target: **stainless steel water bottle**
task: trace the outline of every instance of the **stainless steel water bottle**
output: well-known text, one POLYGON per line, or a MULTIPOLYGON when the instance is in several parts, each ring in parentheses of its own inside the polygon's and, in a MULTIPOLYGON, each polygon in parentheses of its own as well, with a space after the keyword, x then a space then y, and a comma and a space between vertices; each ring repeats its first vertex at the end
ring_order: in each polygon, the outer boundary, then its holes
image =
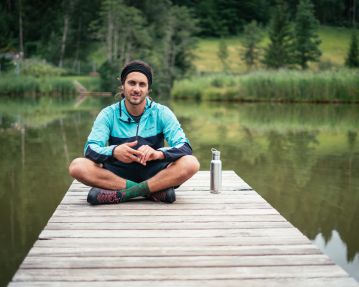
POLYGON ((219 193, 221 189, 222 179, 222 164, 220 158, 220 151, 217 150, 213 148, 211 149, 212 153, 212 158, 210 166, 210 192, 213 193, 219 193))

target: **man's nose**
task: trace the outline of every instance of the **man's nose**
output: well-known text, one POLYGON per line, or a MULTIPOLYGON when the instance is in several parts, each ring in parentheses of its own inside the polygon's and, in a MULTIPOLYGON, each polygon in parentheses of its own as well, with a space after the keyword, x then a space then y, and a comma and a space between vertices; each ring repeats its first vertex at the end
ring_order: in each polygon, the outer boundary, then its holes
POLYGON ((137 83, 134 87, 135 92, 136 91, 140 91, 140 87, 137 83))

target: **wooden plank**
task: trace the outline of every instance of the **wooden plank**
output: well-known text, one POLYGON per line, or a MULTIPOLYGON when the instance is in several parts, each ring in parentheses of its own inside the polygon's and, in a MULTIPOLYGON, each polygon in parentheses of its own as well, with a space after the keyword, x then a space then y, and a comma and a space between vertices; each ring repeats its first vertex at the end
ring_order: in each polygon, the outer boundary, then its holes
MULTIPOLYGON (((156 204, 158 205, 148 204, 143 204, 142 205, 140 201, 139 204, 123 204, 119 207, 115 205, 107 205, 101 206, 102 211, 103 210, 119 209, 124 210, 225 210, 232 209, 230 210, 239 209, 273 209, 270 205, 266 203, 260 203, 242 204, 244 203, 237 204, 235 203, 223 205, 215 204, 174 204, 173 206, 169 206, 169 204, 161 203, 156 204)), ((84 207, 85 201, 81 204, 65 204, 58 206, 57 210, 78 210, 84 207)))
POLYGON ((42 269, 91 268, 145 268, 149 266, 156 268, 193 267, 234 267, 257 266, 289 266, 312 265, 333 265, 334 263, 326 256, 322 254, 306 255, 286 255, 232 256, 147 256, 135 257, 131 256, 127 257, 102 257, 76 257, 32 256, 28 256, 24 261, 21 267, 24 269, 42 269))
POLYGON ((272 278, 307 278, 324 277, 328 278, 333 277, 346 277, 347 275, 343 270, 334 265, 325 265, 317 266, 312 265, 308 266, 258 266, 253 267, 249 266, 245 267, 203 267, 191 268, 187 267, 165 268, 97 268, 95 273, 93 269, 20 269, 15 275, 13 281, 30 281, 34 280, 41 281, 94 281, 98 280, 105 281, 138 280, 139 276, 144 280, 180 280, 184 278, 191 280, 241 279, 272 278))
POLYGON ((42 238, 67 237, 78 238, 76 237, 95 238, 110 237, 115 238, 130 237, 155 238, 160 237, 173 238, 187 237, 196 238, 217 237, 256 236, 261 236, 265 237, 272 236, 300 236, 301 234, 297 229, 291 228, 286 228, 266 229, 248 229, 244 230, 240 229, 226 229, 225 231, 222 229, 210 229, 206 230, 190 229, 168 230, 163 231, 161 230, 143 230, 139 231, 133 230, 104 230, 98 229, 95 233, 91 230, 50 230, 46 229, 42 231, 39 237, 42 238))
MULTIPOLYGON (((195 240, 192 238, 171 238, 171 246, 203 247, 202 248, 213 246, 226 246, 230 247, 237 246, 246 246, 248 247, 253 246, 259 250, 260 250, 260 246, 293 245, 310 245, 312 244, 310 240, 303 236, 297 237, 247 237, 219 237, 201 238, 201 240, 195 240)), ((35 242, 34 247, 38 247, 67 248, 69 247, 74 248, 97 248, 100 246, 113 246, 117 245, 130 246, 128 245, 139 246, 142 248, 151 247, 162 247, 168 245, 168 238, 148 238, 144 241, 143 238, 53 238, 45 240, 39 240, 35 242)))
MULTIPOLYGON (((54 216, 70 216, 74 217, 89 216, 151 216, 166 216, 180 216, 189 215, 204 216, 213 215, 215 211, 211 210, 176 210, 169 207, 165 210, 145 210, 121 209, 121 207, 111 207, 106 209, 102 206, 96 206, 88 208, 84 207, 74 210, 68 210, 58 209, 54 212, 54 216)), ((241 216, 246 215, 274 215, 279 214, 275 209, 225 209, 218 211, 219 221, 221 215, 241 216)))
POLYGON ((179 223, 177 222, 188 223, 192 222, 194 223, 205 222, 203 223, 218 222, 259 222, 264 225, 268 222, 287 222, 283 217, 278 214, 273 215, 255 215, 257 216, 248 215, 236 216, 238 217, 224 215, 218 216, 214 215, 202 216, 192 216, 188 215, 178 216, 153 216, 149 217, 137 216, 123 216, 119 217, 109 216, 81 217, 52 216, 48 223, 82 223, 80 222, 99 223, 103 222, 110 223, 139 223, 143 222, 150 223, 160 223, 164 222, 169 223, 179 223))
POLYGON ((303 245, 277 245, 239 246, 176 246, 170 243, 164 244, 161 246, 144 246, 135 243, 131 246, 122 246, 120 245, 122 241, 118 241, 118 245, 106 246, 99 240, 97 246, 85 247, 65 247, 61 248, 53 247, 33 247, 27 256, 53 256, 66 257, 70 256, 85 257, 101 257, 106 258, 110 257, 131 256, 133 257, 154 256, 236 256, 285 255, 308 255, 321 254, 320 250, 311 244, 303 245))
POLYGON ((165 222, 157 223, 146 222, 134 223, 123 223, 117 224, 105 222, 99 223, 94 223, 88 222, 86 223, 69 223, 65 224, 61 223, 48 223, 46 227, 47 230, 120 230, 177 230, 206 229, 256 229, 279 228, 289 228, 292 226, 287 222, 267 222, 264 224, 260 222, 199 222, 169 223, 165 222))
POLYGON ((27 282, 11 282, 9 287, 30 287, 28 286, 37 287, 120 287, 124 286, 129 287, 196 287, 200 286, 215 287, 221 286, 222 287, 277 287, 327 287, 357 287, 358 285, 353 279, 340 277, 338 278, 294 278, 271 278, 241 279, 240 281, 231 279, 219 280, 187 280, 183 278, 180 280, 160 280, 162 281, 155 280, 147 281, 143 280, 133 281, 120 281, 116 280, 112 281, 97 281, 87 282, 79 281, 75 282, 55 281, 47 281, 41 282, 37 281, 27 282))

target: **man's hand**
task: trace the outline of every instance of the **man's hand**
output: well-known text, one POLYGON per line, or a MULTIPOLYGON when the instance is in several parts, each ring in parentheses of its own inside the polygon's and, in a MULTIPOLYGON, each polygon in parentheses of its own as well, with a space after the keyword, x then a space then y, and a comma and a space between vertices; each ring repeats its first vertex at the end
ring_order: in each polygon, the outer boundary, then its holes
POLYGON ((142 157, 143 157, 143 153, 140 149, 136 150, 132 148, 132 147, 136 146, 137 142, 138 141, 132 141, 134 142, 125 143, 116 147, 115 148, 113 152, 113 156, 118 160, 125 163, 138 162, 140 162, 142 157))
POLYGON ((141 165, 146 165, 147 161, 157 160, 162 159, 164 159, 164 155, 163 152, 155 150, 149 146, 147 145, 143 145, 137 150, 143 153, 141 154, 143 155, 139 156, 139 163, 143 164, 141 165))

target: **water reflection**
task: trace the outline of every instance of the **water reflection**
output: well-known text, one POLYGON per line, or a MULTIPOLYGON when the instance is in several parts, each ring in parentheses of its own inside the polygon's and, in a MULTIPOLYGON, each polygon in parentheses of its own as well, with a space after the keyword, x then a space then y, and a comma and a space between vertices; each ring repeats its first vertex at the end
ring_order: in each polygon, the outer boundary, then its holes
POLYGON ((331 246, 338 244, 338 249, 345 260, 333 258, 339 264, 359 280, 359 213, 357 207, 359 203, 359 146, 357 142, 357 135, 359 128, 359 109, 355 106, 289 105, 274 105, 262 104, 229 106, 204 104, 197 106, 190 106, 179 103, 173 108, 184 117, 192 118, 192 121, 185 121, 185 127, 191 138, 195 137, 194 147, 201 160, 202 168, 208 168, 209 149, 213 146, 222 151, 224 169, 233 169, 264 197, 273 206, 286 218, 317 244, 315 238, 319 235, 323 238, 324 246, 330 242, 331 246), (331 240, 334 230, 340 236, 335 240, 331 240))
MULTIPOLYGON (((204 169, 209 169, 210 150, 213 146, 221 150, 224 169, 234 170, 254 188, 284 216, 355 277, 359 280, 359 212, 357 208, 359 201, 359 147, 358 138, 359 108, 353 105, 281 105, 259 104, 236 105, 188 103, 175 102, 170 104, 180 120, 204 169)), ((83 145, 96 115, 105 103, 94 102, 82 111, 74 111, 69 104, 53 104, 45 101, 38 103, 9 103, 0 105, 0 184, 0 220, 2 228, 0 235, 0 285, 6 284, 19 265, 58 204, 71 181, 67 173, 68 162, 82 154, 83 145)))
MULTIPOLYGON (((67 173, 67 168, 71 159, 82 153, 83 144, 91 127, 94 115, 87 112, 71 112, 66 104, 62 106, 58 103, 49 104, 45 110, 41 108, 41 103, 0 102, 0 152, 1 156, 0 167, 0 222, 1 226, 0 239, 1 248, 0 253, 0 286, 4 286, 9 281, 51 215, 61 200, 71 181, 67 173)), ((96 111, 96 107, 94 113, 98 112, 101 106, 96 111)))

